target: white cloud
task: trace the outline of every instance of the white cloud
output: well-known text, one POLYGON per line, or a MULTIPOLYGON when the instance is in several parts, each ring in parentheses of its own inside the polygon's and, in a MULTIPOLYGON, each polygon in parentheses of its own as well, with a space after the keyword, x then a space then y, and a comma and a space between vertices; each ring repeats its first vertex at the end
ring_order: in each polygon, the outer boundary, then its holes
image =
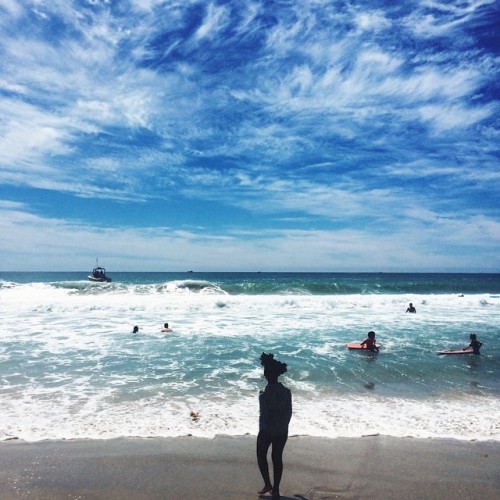
POLYGON ((449 65, 421 64, 412 69, 408 69, 405 53, 391 53, 374 46, 369 48, 356 49, 352 46, 344 45, 342 49, 345 54, 352 52, 350 65, 335 52, 331 59, 324 50, 320 54, 316 49, 314 62, 321 65, 303 63, 290 68, 279 78, 273 73, 259 77, 259 84, 254 91, 234 90, 233 95, 237 98, 266 106, 278 115, 290 115, 310 118, 312 122, 317 116, 317 122, 343 136, 356 136, 359 132, 356 127, 373 119, 387 120, 389 116, 401 122, 421 121, 439 131, 470 126, 491 116, 493 111, 490 106, 477 103, 470 114, 465 110, 470 109, 469 102, 472 95, 479 91, 485 80, 484 71, 470 63, 453 67, 449 65), (326 119, 325 113, 329 113, 333 120, 326 119), (461 111, 465 111, 465 116, 460 116, 461 111))
POLYGON ((373 31, 377 32, 386 29, 390 28, 391 24, 392 24, 390 20, 386 18, 385 14, 381 11, 372 11, 370 12, 359 12, 355 14, 354 19, 359 31, 373 31))
POLYGON ((391 165, 384 168, 381 173, 385 175, 390 175, 400 177, 417 178, 421 178, 447 175, 445 176, 460 177, 466 173, 467 169, 457 166, 448 166, 436 165, 431 161, 423 159, 404 164, 391 165))
MULTIPOLYGON (((157 7, 161 7, 165 4, 164 0, 130 0, 130 4, 132 5, 133 9, 140 12, 143 11, 149 13, 153 12, 157 7)), ((179 6, 185 3, 181 1, 178 1, 177 4, 179 6)))
POLYGON ((15 83, 10 82, 0 78, 0 89, 1 89, 7 92, 10 92, 18 94, 24 94, 28 92, 28 88, 25 86, 15 83))
POLYGON ((459 16, 470 14, 487 5, 495 4, 495 0, 466 0, 453 3, 434 0, 422 0, 421 6, 441 11, 443 13, 450 13, 459 16))
POLYGON ((202 24, 197 30, 194 36, 195 40, 198 41, 205 38, 212 38, 218 35, 219 31, 224 28, 228 21, 225 8, 221 6, 217 7, 212 3, 210 3, 207 8, 206 14, 202 24))
POLYGON ((452 34, 453 30, 458 27, 474 18, 475 14, 481 11, 483 7, 493 4, 496 0, 472 0, 454 3, 434 1, 422 1, 418 9, 404 20, 404 24, 418 36, 423 37, 427 37, 446 36, 452 34), (439 14, 434 14, 435 11, 439 11, 439 14))
POLYGON ((7 12, 9 16, 12 16, 13 18, 17 18, 21 16, 23 12, 23 9, 19 2, 15 0, 3 0, 0 6, 0 24, 8 25, 8 19, 2 15, 2 10, 7 12))
POLYGON ((479 88, 482 82, 481 74, 476 69, 459 69, 454 71, 440 70, 437 67, 427 66, 409 75, 405 76, 400 75, 386 79, 379 89, 382 94, 386 92, 390 95, 399 95, 411 102, 434 100, 441 98, 452 100, 468 96, 479 88))
POLYGON ((0 98, 0 111, 3 116, 3 121, 0 125, 0 164, 5 168, 11 169, 22 168, 22 169, 31 168, 38 170, 45 168, 37 161, 47 154, 53 155, 70 153, 71 149, 67 144, 67 140, 71 134, 67 118, 54 116, 45 113, 33 105, 10 99, 0 98))
POLYGON ((488 105, 476 108, 463 105, 428 105, 419 107, 419 113, 423 120, 429 122, 439 132, 461 127, 468 127, 484 120, 492 115, 494 111, 493 105, 488 105))
POLYGON ((18 202, 6 200, 0 200, 0 210, 12 210, 10 209, 17 210, 21 210, 25 208, 25 204, 21 202, 18 202))
POLYGON ((262 4, 255 2, 250 2, 245 2, 244 8, 245 10, 241 20, 236 30, 239 34, 248 35, 249 33, 253 33, 261 27, 255 22, 257 15, 263 11, 262 4))
POLYGON ((78 222, 37 216, 9 203, 0 203, 0 251, 2 255, 1 270, 86 270, 96 254, 105 260, 109 270, 220 270, 362 270, 471 269, 482 270, 496 269, 497 260, 485 261, 484 255, 493 258, 500 242, 500 228, 498 223, 484 217, 461 220, 444 220, 419 226, 415 223, 404 225, 395 234, 377 231, 345 229, 337 230, 294 230, 209 233, 205 230, 173 230, 169 228, 113 228, 90 226, 78 222), (444 243, 438 248, 431 243, 437 238, 444 243), (473 249, 481 247, 484 252, 480 255, 473 249))

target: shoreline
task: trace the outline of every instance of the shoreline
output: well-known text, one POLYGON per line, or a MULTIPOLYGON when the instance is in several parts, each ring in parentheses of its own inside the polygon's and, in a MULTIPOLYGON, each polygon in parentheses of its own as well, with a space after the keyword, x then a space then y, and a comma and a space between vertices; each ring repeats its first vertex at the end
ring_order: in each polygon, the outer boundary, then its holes
MULTIPOLYGON (((259 498, 257 491, 263 486, 255 456, 255 435, 237 437, 220 435, 214 438, 183 437, 165 438, 121 438, 106 440, 53 440, 32 442, 9 440, 0 442, 0 498, 7 500, 21 497, 42 500, 57 500, 65 498, 122 500, 169 499, 207 500, 212 499, 242 500, 259 498)), ((473 441, 427 438, 398 438, 386 436, 369 436, 354 438, 327 438, 295 436, 289 438, 284 454, 284 472, 281 488, 282 500, 312 500, 340 498, 404 499, 492 499, 500 498, 500 479, 498 475, 500 448, 498 441, 473 441)))

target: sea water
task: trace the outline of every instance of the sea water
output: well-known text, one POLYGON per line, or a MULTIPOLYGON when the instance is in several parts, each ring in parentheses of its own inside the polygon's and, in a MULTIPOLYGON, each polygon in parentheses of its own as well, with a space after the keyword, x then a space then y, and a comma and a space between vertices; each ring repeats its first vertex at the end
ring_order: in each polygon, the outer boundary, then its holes
POLYGON ((293 412, 290 435, 339 436, 385 435, 490 440, 500 439, 500 354, 498 328, 500 324, 500 274, 384 274, 216 273, 111 273, 113 283, 94 283, 87 280, 87 273, 0 273, 0 439, 20 438, 25 440, 169 436, 201 436, 257 434, 258 428, 258 392, 266 386, 258 356, 265 350, 289 365, 281 381, 293 391, 293 412), (481 355, 437 356, 437 350, 465 347, 472 331, 483 344, 481 355), (379 353, 348 351, 345 343, 363 340, 371 329, 382 346, 379 353), (410 301, 416 306, 417 314, 404 313, 410 301), (160 331, 166 321, 173 330, 170 334, 160 331), (134 324, 139 326, 139 334, 132 334, 134 324))

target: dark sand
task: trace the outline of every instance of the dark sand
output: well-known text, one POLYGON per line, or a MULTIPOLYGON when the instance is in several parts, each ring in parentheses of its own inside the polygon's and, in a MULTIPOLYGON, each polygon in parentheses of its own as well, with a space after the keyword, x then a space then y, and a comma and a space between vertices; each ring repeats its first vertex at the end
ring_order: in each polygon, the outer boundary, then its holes
MULTIPOLYGON (((11 441, 0 442, 0 498, 4 500, 24 498, 33 499, 103 499, 120 500, 137 499, 238 500, 259 498, 256 492, 263 486, 254 454, 255 437, 221 437, 215 439, 183 438, 53 441, 31 443, 11 441)), ((285 449, 285 467, 281 490, 283 500, 323 500, 336 498, 365 499, 500 499, 500 456, 498 442, 486 442, 376 437, 327 439, 304 437, 291 437, 285 449)))

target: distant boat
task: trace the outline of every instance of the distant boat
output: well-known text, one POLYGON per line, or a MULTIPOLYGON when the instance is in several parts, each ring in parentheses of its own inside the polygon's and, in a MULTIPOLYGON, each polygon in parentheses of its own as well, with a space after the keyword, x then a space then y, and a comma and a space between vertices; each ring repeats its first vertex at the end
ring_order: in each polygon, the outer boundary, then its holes
POLYGON ((96 282, 111 282, 112 280, 110 277, 106 276, 106 272, 105 268, 99 266, 98 264, 98 260, 96 258, 96 266, 92 271, 92 272, 88 277, 89 280, 96 282))

